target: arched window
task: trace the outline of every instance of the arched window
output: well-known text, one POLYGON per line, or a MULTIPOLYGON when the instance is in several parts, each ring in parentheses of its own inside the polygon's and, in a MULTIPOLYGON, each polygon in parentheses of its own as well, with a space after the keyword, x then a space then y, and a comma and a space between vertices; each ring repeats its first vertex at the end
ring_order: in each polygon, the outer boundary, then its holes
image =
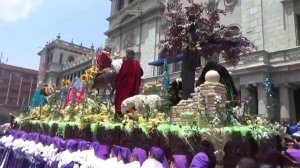
POLYGON ((72 56, 69 56, 68 59, 68 63, 74 62, 75 60, 76 59, 72 56))
POLYGON ((129 0, 128 3, 129 4, 133 3, 135 0, 129 0))

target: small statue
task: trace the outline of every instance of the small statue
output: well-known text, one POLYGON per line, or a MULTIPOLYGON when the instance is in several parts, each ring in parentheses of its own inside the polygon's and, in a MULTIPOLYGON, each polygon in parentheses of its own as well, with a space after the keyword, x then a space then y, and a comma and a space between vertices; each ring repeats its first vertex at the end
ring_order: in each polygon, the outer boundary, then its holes
POLYGON ((30 108, 38 107, 47 103, 48 102, 46 96, 48 96, 49 95, 47 90, 48 86, 47 84, 42 84, 41 80, 37 85, 37 87, 35 91, 30 104, 30 108))

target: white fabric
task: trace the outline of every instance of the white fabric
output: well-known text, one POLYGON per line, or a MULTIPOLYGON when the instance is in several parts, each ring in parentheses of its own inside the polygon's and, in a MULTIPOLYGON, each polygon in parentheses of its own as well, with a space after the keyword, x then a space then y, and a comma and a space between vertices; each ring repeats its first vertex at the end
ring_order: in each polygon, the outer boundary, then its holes
POLYGON ((113 70, 117 73, 119 73, 120 70, 123 62, 123 59, 115 59, 113 60, 112 61, 111 66, 113 70))
POLYGON ((298 131, 293 134, 291 135, 295 137, 300 137, 300 131, 298 131))
POLYGON ((159 161, 158 161, 154 159, 148 158, 150 159, 145 160, 141 167, 142 168, 163 168, 162 162, 161 164, 159 161))
POLYGON ((133 162, 126 164, 124 164, 122 168, 141 168, 140 163, 139 161, 133 161, 133 162))

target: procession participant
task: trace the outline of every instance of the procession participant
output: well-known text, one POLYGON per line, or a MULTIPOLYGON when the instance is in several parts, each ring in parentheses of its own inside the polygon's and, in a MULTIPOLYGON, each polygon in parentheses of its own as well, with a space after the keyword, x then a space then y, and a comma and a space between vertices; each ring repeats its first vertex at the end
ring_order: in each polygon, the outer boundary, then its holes
POLYGON ((190 158, 189 160, 188 156, 184 155, 173 155, 172 158, 173 159, 170 165, 170 168, 189 168, 190 162, 190 158))
POLYGON ((169 166, 165 155, 163 150, 157 147, 152 147, 149 152, 149 155, 147 160, 145 160, 145 161, 141 167, 142 168, 169 168, 169 166))
POLYGON ((141 166, 143 163, 147 158, 147 154, 145 150, 141 148, 134 148, 132 151, 132 153, 130 158, 130 162, 138 161, 141 166))
POLYGON ((139 94, 140 87, 141 83, 141 76, 143 75, 143 71, 140 65, 139 61, 134 59, 135 53, 133 50, 127 48, 126 53, 126 58, 123 59, 123 62, 120 70, 116 77, 116 83, 115 102, 114 100, 116 114, 120 116, 122 115, 121 110, 121 105, 122 101, 129 97, 139 94))
POLYGON ((209 158, 206 153, 202 152, 200 152, 196 155, 195 155, 190 166, 190 168, 209 168, 209 163, 210 165, 209 158))

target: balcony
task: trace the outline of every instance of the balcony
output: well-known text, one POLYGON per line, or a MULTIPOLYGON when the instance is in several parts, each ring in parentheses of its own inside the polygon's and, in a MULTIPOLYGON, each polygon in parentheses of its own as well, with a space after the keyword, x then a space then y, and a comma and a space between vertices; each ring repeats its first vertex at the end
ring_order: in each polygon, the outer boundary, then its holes
POLYGON ((63 67, 63 65, 62 64, 51 62, 53 63, 49 63, 48 66, 47 74, 48 73, 52 72, 59 73, 62 71, 63 67))

